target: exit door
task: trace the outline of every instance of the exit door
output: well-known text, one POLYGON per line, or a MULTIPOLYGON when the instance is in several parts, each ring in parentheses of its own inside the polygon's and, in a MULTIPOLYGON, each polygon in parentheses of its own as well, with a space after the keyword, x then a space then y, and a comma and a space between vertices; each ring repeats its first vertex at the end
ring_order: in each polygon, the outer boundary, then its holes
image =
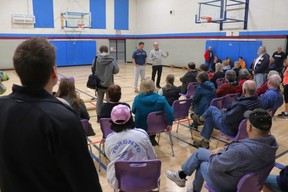
POLYGON ((126 61, 126 41, 124 40, 109 40, 110 54, 111 56, 115 58, 118 63, 125 63, 126 61))

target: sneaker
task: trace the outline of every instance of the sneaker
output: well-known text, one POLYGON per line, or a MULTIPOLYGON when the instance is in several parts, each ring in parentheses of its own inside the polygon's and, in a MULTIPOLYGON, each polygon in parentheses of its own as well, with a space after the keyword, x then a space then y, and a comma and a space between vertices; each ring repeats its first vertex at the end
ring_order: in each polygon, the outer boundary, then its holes
POLYGON ((194 141, 193 145, 197 148, 202 148, 209 149, 210 147, 209 142, 205 142, 203 138, 201 141, 194 141))
POLYGON ((182 179, 179 177, 179 173, 178 171, 174 172, 168 170, 167 172, 166 170, 166 175, 170 180, 174 182, 180 187, 185 187, 186 183, 186 179, 182 179))
POLYGON ((192 118, 195 123, 196 121, 199 126, 203 125, 205 120, 197 115, 195 113, 192 117, 192 118))
POLYGON ((159 89, 161 89, 161 86, 159 85, 155 86, 159 89))
POLYGON ((281 117, 288 117, 288 113, 287 115, 286 112, 282 112, 276 116, 281 117))
POLYGON ((134 91, 135 93, 139 93, 138 89, 135 89, 134 91))
POLYGON ((150 139, 152 146, 156 146, 159 145, 155 138, 156 137, 150 137, 150 139))

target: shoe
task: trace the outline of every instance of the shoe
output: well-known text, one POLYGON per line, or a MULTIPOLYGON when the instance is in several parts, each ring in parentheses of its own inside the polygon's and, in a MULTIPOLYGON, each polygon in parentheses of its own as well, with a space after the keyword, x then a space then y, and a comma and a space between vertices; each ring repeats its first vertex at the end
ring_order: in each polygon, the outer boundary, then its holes
POLYGON ((195 113, 192 117, 192 120, 198 124, 199 126, 203 125, 205 120, 197 115, 195 113))
POLYGON ((198 131, 198 127, 197 123, 194 122, 189 125, 189 126, 192 130, 197 131, 198 131))
POLYGON ((193 145, 197 148, 202 148, 209 149, 210 147, 209 142, 205 142, 203 138, 201 141, 194 141, 193 145))
POLYGON ((286 112, 282 112, 276 116, 281 117, 288 117, 288 114, 284 113, 286 112))
POLYGON ((134 91, 135 93, 139 93, 138 89, 135 89, 134 91))
POLYGON ((150 139, 152 146, 156 146, 159 145, 155 138, 155 136, 150 136, 150 139))
POLYGON ((155 86, 159 89, 161 89, 161 86, 159 85, 155 86))
POLYGON ((186 179, 182 179, 179 177, 179 173, 178 171, 174 172, 168 170, 167 172, 166 170, 166 175, 170 180, 174 182, 180 187, 185 187, 186 183, 186 179))

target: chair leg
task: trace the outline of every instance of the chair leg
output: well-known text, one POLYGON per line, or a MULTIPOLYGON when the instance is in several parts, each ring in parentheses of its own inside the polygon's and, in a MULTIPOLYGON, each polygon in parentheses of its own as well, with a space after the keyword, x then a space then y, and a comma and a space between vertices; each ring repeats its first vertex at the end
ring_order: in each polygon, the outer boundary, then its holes
MULTIPOLYGON (((194 140, 193 135, 193 128, 191 126, 190 129, 191 139, 194 140)), ((190 127, 190 119, 188 118, 187 117, 189 125, 190 127)))
POLYGON ((160 132, 158 135, 158 143, 159 145, 160 137, 160 132))
POLYGON ((220 140, 222 137, 222 135, 220 135, 217 142, 216 147, 217 148, 218 148, 220 140))
POLYGON ((101 155, 102 157, 101 152, 102 148, 101 150, 102 144, 102 140, 99 145, 99 167, 98 171, 101 172, 101 155))
POLYGON ((167 133, 169 134, 170 143, 171 145, 172 155, 174 158, 174 147, 172 146, 174 146, 172 138, 171 132, 167 133))
POLYGON ((178 130, 180 122, 178 119, 177 126, 176 133, 178 133, 178 130))

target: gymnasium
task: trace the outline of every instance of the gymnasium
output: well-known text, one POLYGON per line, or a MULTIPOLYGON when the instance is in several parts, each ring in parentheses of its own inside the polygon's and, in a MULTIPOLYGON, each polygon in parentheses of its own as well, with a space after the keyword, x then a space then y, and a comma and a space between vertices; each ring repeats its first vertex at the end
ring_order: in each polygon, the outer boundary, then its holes
POLYGON ((249 192, 288 191, 288 144, 287 140, 288 104, 288 39, 287 0, 21 0, 0 0, 0 120, 0 192, 37 191, 111 192, 116 191, 137 192, 156 191, 165 192, 200 191, 207 192, 244 191, 249 192))

